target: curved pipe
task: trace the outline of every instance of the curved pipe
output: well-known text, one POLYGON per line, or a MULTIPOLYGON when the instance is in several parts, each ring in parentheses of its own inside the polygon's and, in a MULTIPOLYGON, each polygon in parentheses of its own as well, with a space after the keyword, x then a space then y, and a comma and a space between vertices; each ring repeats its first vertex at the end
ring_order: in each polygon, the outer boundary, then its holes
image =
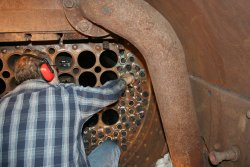
POLYGON ((202 161, 200 138, 196 114, 195 113, 193 107, 191 88, 188 76, 185 60, 185 56, 180 42, 168 21, 156 10, 143 0, 80 0, 80 7, 83 13, 84 17, 97 24, 130 41, 142 54, 146 61, 153 84, 154 89, 160 112, 172 160, 175 167, 199 167, 203 166, 202 161))

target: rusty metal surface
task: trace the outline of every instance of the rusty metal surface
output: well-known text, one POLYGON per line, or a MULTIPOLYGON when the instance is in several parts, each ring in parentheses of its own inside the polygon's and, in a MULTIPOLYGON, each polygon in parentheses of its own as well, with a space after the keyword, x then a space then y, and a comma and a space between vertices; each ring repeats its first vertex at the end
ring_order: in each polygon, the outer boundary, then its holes
POLYGON ((98 42, 94 43, 89 41, 82 43, 77 42, 60 45, 61 44, 46 44, 26 45, 14 46, 8 45, 0 47, 0 97, 12 90, 17 86, 14 78, 13 69, 14 63, 23 52, 28 52, 35 49, 45 52, 51 57, 52 61, 59 69, 59 80, 64 83, 73 82, 78 85, 89 86, 99 86, 103 84, 102 77, 105 81, 114 79, 112 76, 118 77, 125 73, 130 73, 136 76, 136 83, 128 88, 122 98, 115 104, 107 107, 97 114, 97 120, 92 119, 85 124, 83 131, 85 150, 88 153, 106 139, 110 139, 116 141, 122 150, 122 154, 120 160, 120 166, 153 165, 162 154, 167 152, 166 148, 166 141, 157 108, 154 95, 151 89, 151 82, 143 59, 140 53, 131 45, 125 41, 121 43, 118 43, 114 42, 98 42), (87 78, 81 79, 81 76, 87 73, 93 74, 94 78, 87 78), (110 108, 116 113, 113 115, 105 116, 105 113, 110 113, 110 108), (117 114, 118 116, 114 122, 110 124, 110 120, 112 121, 117 114), (101 57, 108 51, 104 60, 101 57), (105 75, 106 72, 110 72, 110 75, 105 75), (114 59, 111 55, 115 55, 114 59), (109 63, 113 64, 111 67, 109 63), (89 57, 87 59, 83 57, 89 57), (115 60, 117 57, 117 63, 115 60))
POLYGON ((250 55, 250 27, 249 23, 250 13, 250 0, 240 0, 236 1, 232 0, 223 1, 211 0, 207 1, 197 0, 177 0, 146 0, 166 17, 174 28, 182 43, 186 54, 189 73, 202 78, 207 81, 238 93, 246 97, 250 97, 250 86, 249 88, 250 78, 249 67, 250 61, 249 57, 250 55))
POLYGON ((162 16, 154 9, 150 5, 143 1, 129 1, 117 0, 101 1, 85 0, 80 2, 81 8, 84 14, 88 19, 121 36, 129 41, 141 52, 145 59, 152 79, 153 85, 157 100, 171 155, 175 167, 186 166, 198 167, 202 166, 202 161, 201 148, 198 125, 195 113, 193 109, 191 90, 185 63, 185 57, 180 43, 172 28, 166 19, 162 16))
MULTIPOLYGON (((192 79, 193 90, 195 97, 195 108, 198 114, 200 129, 201 133, 208 143, 209 149, 221 151, 236 143, 243 153, 238 162, 227 162, 219 166, 249 166, 249 157, 247 157, 249 148, 249 124, 243 118, 248 106, 248 100, 241 97, 250 98, 249 48, 250 44, 249 40, 250 28, 249 24, 250 12, 250 1, 246 0, 235 1, 231 0, 226 1, 178 0, 146 0, 166 17, 175 30, 184 48, 189 74, 203 78, 202 82, 192 79), (227 91, 216 88, 208 82, 237 93, 233 95, 227 91)), ((0 32, 0 42, 14 42, 29 41, 29 34, 33 34, 31 40, 43 41, 58 40, 57 33, 64 34, 64 39, 87 39, 87 37, 75 32, 75 24, 69 25, 70 17, 66 18, 61 0, 0 0, 0 17, 1 21, 0 32)), ((118 21, 112 20, 116 7, 111 5, 100 9, 101 13, 99 24, 131 41, 140 51, 145 50, 144 55, 152 77, 156 93, 161 110, 167 108, 168 112, 174 110, 168 105, 173 104, 171 97, 160 99, 177 90, 170 86, 168 91, 160 91, 158 90, 171 82, 176 85, 180 85, 178 81, 170 79, 172 75, 167 72, 172 70, 179 73, 174 60, 169 67, 165 66, 170 57, 164 57, 163 54, 170 55, 175 49, 168 47, 164 47, 160 41, 165 40, 165 35, 160 34, 158 38, 152 41, 152 34, 160 32, 155 28, 156 24, 162 25, 161 17, 157 18, 157 22, 138 22, 132 26, 129 24, 131 14, 138 12, 138 14, 131 19, 136 20, 141 17, 147 19, 154 18, 155 14, 143 13, 143 6, 139 9, 131 8, 121 11, 118 21), (156 53, 154 49, 160 51, 163 46, 165 52, 161 54, 156 53), (110 26, 116 23, 116 27, 110 26), (171 103, 164 101, 169 99, 171 103), (137 27, 132 30, 130 27, 137 27)), ((190 157, 184 155, 186 150, 193 146, 193 138, 197 139, 197 128, 189 124, 197 120, 186 120, 191 113, 179 114, 174 112, 161 115, 164 122, 169 127, 168 136, 171 154, 176 155, 184 150, 178 161, 187 162, 190 157), (177 117, 179 121, 166 122, 169 118, 177 117), (191 139, 186 137, 190 135, 191 139)), ((123 154, 122 164, 133 167, 135 163, 146 165, 157 159, 158 153, 151 143, 157 140, 157 132, 154 127, 160 127, 159 122, 152 123, 152 118, 148 126, 144 125, 137 137, 142 140, 135 140, 132 147, 127 149, 127 155, 123 154)), ((9 80, 7 71, 5 67, 5 62, 0 62, 1 76, 7 84, 6 93, 16 86, 14 82, 9 80)), ((156 144, 157 149, 165 144, 161 134, 160 139, 156 144)), ((177 106, 181 103, 191 103, 187 100, 180 98, 178 103, 173 103, 177 106)), ((193 154, 191 162, 196 161, 197 156, 188 151, 187 155, 193 154)), ((117 8, 122 9, 122 5, 126 5, 128 1, 124 1, 117 8)), ((9 50, 1 49, 1 56, 9 50)), ((176 165, 178 156, 173 156, 176 165)), ((178 60, 178 55, 170 58, 178 60)), ((185 111, 189 106, 180 109, 185 111)), ((180 89, 184 90, 185 86, 180 89)))
POLYGON ((64 14, 63 8, 59 0, 42 0, 44 1, 38 0, 0 0, 0 18, 1 22, 0 31, 1 33, 8 32, 62 32, 73 31, 73 29, 68 22, 64 14))
MULTIPOLYGON (((81 40, 86 42, 87 41, 93 41, 93 39, 89 39, 89 37, 79 33, 80 32, 75 31, 72 31, 68 32, 55 32, 57 33, 50 32, 48 33, 44 32, 20 33, 0 33, 0 43, 4 43, 21 42, 30 42, 35 41, 36 43, 39 42, 53 42, 58 41, 59 44, 60 40, 62 41, 60 42, 66 41, 81 40)), ((99 39, 100 40, 112 40, 115 38, 111 36, 107 36, 99 39)))
POLYGON ((18 42, 35 41, 56 41, 60 39, 60 35, 55 33, 48 34, 46 33, 0 33, 0 42, 18 42))
POLYGON ((62 0, 62 3, 64 8, 64 12, 67 19, 71 25, 73 27, 79 32, 87 36, 96 37, 101 37, 108 36, 109 34, 109 32, 108 32, 102 28, 101 28, 84 18, 79 7, 75 1, 73 0, 62 0))
POLYGON ((249 142, 250 140, 250 121, 247 117, 247 113, 250 108, 250 102, 249 100, 234 92, 220 88, 205 81, 199 78, 195 77, 191 77, 192 88, 194 93, 194 98, 196 111, 198 116, 201 133, 204 138, 209 151, 217 150, 215 151, 223 151, 234 146, 239 147, 241 153, 239 159, 235 162, 226 161, 221 163, 219 166, 222 167, 248 167, 250 164, 249 154, 250 146, 249 142))

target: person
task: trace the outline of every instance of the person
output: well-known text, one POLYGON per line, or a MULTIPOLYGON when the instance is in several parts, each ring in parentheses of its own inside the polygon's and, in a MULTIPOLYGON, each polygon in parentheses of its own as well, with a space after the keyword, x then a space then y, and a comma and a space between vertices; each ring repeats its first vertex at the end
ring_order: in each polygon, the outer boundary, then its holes
POLYGON ((85 122, 93 115, 98 112, 104 107, 109 105, 117 101, 124 91, 127 85, 134 81, 133 75, 125 75, 120 79, 109 81, 102 86, 93 88, 78 86, 74 84, 65 84, 59 83, 56 71, 49 58, 45 53, 36 51, 23 54, 16 62, 14 68, 15 80, 20 83, 15 89, 3 97, 0 101, 0 166, 32 166, 36 167, 41 166, 70 166, 113 167, 118 166, 120 151, 119 147, 113 142, 109 140, 104 142, 91 152, 89 156, 86 156, 82 137, 82 128, 85 122))

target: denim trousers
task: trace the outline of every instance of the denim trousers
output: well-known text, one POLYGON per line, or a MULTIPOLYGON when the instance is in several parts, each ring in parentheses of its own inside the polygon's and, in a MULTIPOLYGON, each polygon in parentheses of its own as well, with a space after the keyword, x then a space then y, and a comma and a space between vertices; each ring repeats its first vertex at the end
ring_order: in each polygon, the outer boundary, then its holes
POLYGON ((118 145, 114 142, 110 140, 107 140, 101 144, 97 147, 89 154, 88 159, 89 162, 91 167, 118 167, 119 160, 120 154, 120 149, 118 145))

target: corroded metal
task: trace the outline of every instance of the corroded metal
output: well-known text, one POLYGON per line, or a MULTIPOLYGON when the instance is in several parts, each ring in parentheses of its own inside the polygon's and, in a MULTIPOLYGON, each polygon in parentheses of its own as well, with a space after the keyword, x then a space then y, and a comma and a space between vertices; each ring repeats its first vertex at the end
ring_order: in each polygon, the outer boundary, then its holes
POLYGON ((56 41, 60 39, 60 35, 56 33, 49 33, 51 34, 43 33, 11 33, 0 33, 0 42, 24 42, 32 40, 35 41, 56 41))
POLYGON ((250 97, 250 86, 249 88, 250 78, 249 67, 250 61, 250 40, 249 36, 250 32, 250 28, 248 20, 250 19, 250 12, 249 8, 250 4, 250 0, 240 0, 236 1, 232 0, 226 1, 219 1, 213 0, 209 1, 197 0, 192 0, 188 1, 182 0, 145 0, 148 2, 159 11, 167 18, 175 30, 185 49, 186 57, 189 73, 195 76, 198 76, 211 83, 238 93, 239 94, 248 98, 250 97))
POLYGON ((21 32, 30 32, 28 33, 35 32, 65 32, 74 31, 73 27, 71 27, 64 15, 64 11, 61 3, 57 0, 42 0, 44 1, 36 0, 27 0, 23 1, 17 0, 0 0, 0 15, 1 21, 0 32, 3 33, 12 32, 16 33, 21 32))
POLYGON ((151 82, 143 58, 139 52, 129 44, 125 42, 117 43, 114 40, 110 42, 105 40, 100 42, 92 42, 64 44, 61 45, 58 43, 40 45, 29 45, 14 46, 8 45, 0 47, 0 97, 12 90, 17 86, 14 78, 13 69, 14 63, 20 56, 24 52, 31 52, 35 49, 45 52, 51 57, 53 64, 57 64, 60 82, 67 83, 73 82, 78 85, 91 86, 99 86, 103 84, 114 76, 118 78, 121 74, 130 73, 135 76, 136 80, 134 84, 129 86, 124 94, 117 103, 107 107, 88 121, 83 128, 83 140, 87 154, 98 145, 107 139, 116 140, 122 151, 120 162, 120 166, 127 166, 139 164, 145 166, 149 164, 153 164, 161 155, 167 151, 165 148, 166 144, 162 127, 158 113, 155 100, 154 95, 151 89, 151 82), (94 79, 84 77, 81 80, 81 76, 87 73, 92 75, 94 79), (86 82, 86 80, 95 80, 91 82, 86 82), (117 114, 117 120, 114 119, 117 114), (104 114, 108 112, 108 116, 104 114), (105 42, 105 48, 103 44, 105 42), (112 110, 114 115, 110 111, 112 110), (104 75, 104 80, 102 79, 104 75))
POLYGON ((225 167, 248 167, 250 163, 249 155, 250 145, 248 144, 250 140, 250 122, 246 115, 249 110, 250 106, 250 100, 247 98, 245 98, 234 92, 223 89, 204 80, 198 77, 190 77, 194 94, 194 102, 199 122, 199 125, 201 130, 201 134, 204 138, 205 143, 208 149, 207 151, 210 152, 214 150, 219 152, 224 151, 235 146, 239 147, 240 152, 240 156, 238 160, 234 162, 228 161, 223 162, 218 166, 225 167))
MULTIPOLYGON (((173 27, 184 47, 189 73, 192 75, 201 77, 201 79, 195 79, 191 78, 195 100, 195 107, 198 116, 200 130, 208 149, 222 151, 233 145, 238 145, 242 153, 238 162, 226 162, 220 165, 228 167, 241 166, 249 166, 250 162, 248 156, 250 136, 249 129, 249 99, 250 95, 249 78, 249 48, 250 44, 249 35, 250 31, 249 21, 250 15, 249 0, 230 1, 174 0, 145 0, 167 18, 173 27)), ((1 47, 0 54, 0 87, 4 92, 0 90, 1 95, 13 89, 16 85, 12 79, 13 75, 12 70, 7 68, 8 62, 3 57, 8 56, 14 49, 17 54, 22 53, 23 45, 35 41, 43 41, 43 47, 48 46, 45 50, 54 58, 57 54, 57 47, 71 53, 71 48, 67 48, 63 41, 68 40, 80 40, 84 43, 91 42, 90 38, 75 31, 77 23, 71 25, 65 14, 65 10, 74 9, 78 4, 78 0, 0 0, 0 16, 1 20, 0 33, 0 42, 17 42, 10 48, 4 43, 0 43, 1 47), (54 48, 50 47, 51 41, 56 42, 54 48)), ((143 125, 138 135, 139 140, 135 140, 121 158, 121 163, 125 166, 150 166, 159 156, 159 150, 165 142, 162 134, 153 129, 161 128, 159 119, 153 120, 146 116, 143 120, 149 123, 143 125)), ((118 28, 123 33, 117 33, 116 28, 109 28, 105 25, 106 30, 120 34, 129 34, 123 37, 135 43, 137 48, 138 43, 149 43, 141 48, 151 50, 152 46, 158 49, 162 44, 159 40, 152 40, 152 34, 160 32, 154 27, 163 23, 161 18, 155 22, 143 22, 133 25, 137 28, 130 32, 130 24, 125 24, 131 14, 137 12, 143 12, 132 19, 137 20, 141 17, 154 18, 154 14, 148 14, 139 9, 131 8, 124 10, 123 17, 114 22, 108 20, 116 10, 114 6, 106 6, 100 10, 107 15, 99 17, 105 22, 109 21, 116 25, 124 24, 118 28), (129 32, 135 36, 132 41, 129 32), (144 35, 139 34, 146 31, 144 35)), ((156 54, 152 51, 148 51, 144 57, 147 53, 159 58, 158 62, 151 58, 146 58, 147 63, 143 63, 144 67, 148 66, 152 76, 154 87, 160 87, 168 81, 161 82, 156 78, 169 77, 168 68, 164 65, 169 59, 161 54, 156 54), (155 83, 164 83, 159 86, 155 83)), ((171 130, 168 132, 170 144, 173 151, 174 146, 171 141, 175 140, 176 135, 186 130, 183 126, 189 126, 187 122, 176 122, 176 131, 171 130)), ((74 68, 60 78, 65 82, 79 81, 77 77, 82 73, 80 68, 74 68)), ((175 143, 188 143, 189 139, 177 136, 175 143)), ((175 112, 170 112, 167 117, 161 117, 165 120, 175 117, 181 117, 175 112)), ((158 97, 176 91, 171 91, 155 92, 158 97)), ((78 50, 80 41, 72 44, 72 50, 78 50)), ((102 50, 102 44, 92 47, 98 50, 102 50)), ((86 31, 90 27, 83 24, 82 30, 86 31)), ((165 39, 165 35, 161 34, 158 39, 165 39)), ((166 46, 165 51, 170 50, 166 55, 173 52, 166 46)), ((17 56, 16 54, 10 62, 11 65, 17 56)), ((168 67, 175 70, 174 63, 168 67)), ((120 50, 124 50, 123 45, 119 45, 120 50)), ((190 147, 195 146, 191 139, 190 147)), ((171 103, 166 103, 166 108, 172 109, 168 107, 171 103)), ((77 17, 84 17, 79 12, 77 17)), ((90 36, 98 36, 96 32, 90 36)), ((128 1, 122 1, 124 6, 128 1)), ((186 119, 186 113, 182 119, 186 119)), ((122 9, 121 5, 116 8, 122 9)), ((179 102, 188 101, 184 99, 179 102)), ((159 104, 164 102, 158 100, 159 104)), ((104 39, 111 39, 109 36, 104 39)), ((178 56, 171 56, 177 59, 178 56)), ((172 155, 176 155, 172 150, 172 155)))
POLYGON ((64 12, 67 19, 71 25, 73 27, 78 31, 83 34, 87 36, 96 37, 103 37, 109 35, 109 33, 105 30, 102 28, 91 22, 85 18, 84 18, 78 5, 72 0, 65 0, 61 2, 64 4, 64 12))
POLYGON ((200 138, 196 115, 193 108, 192 95, 185 62, 185 57, 180 42, 172 28, 166 19, 146 2, 141 0, 136 1, 112 0, 105 0, 101 1, 93 0, 82 0, 80 5, 84 15, 90 20, 125 38, 138 48, 144 57, 146 61, 152 79, 153 85, 157 100, 171 156, 173 160, 174 166, 178 167, 182 166, 199 167, 203 165, 202 158, 200 138))

